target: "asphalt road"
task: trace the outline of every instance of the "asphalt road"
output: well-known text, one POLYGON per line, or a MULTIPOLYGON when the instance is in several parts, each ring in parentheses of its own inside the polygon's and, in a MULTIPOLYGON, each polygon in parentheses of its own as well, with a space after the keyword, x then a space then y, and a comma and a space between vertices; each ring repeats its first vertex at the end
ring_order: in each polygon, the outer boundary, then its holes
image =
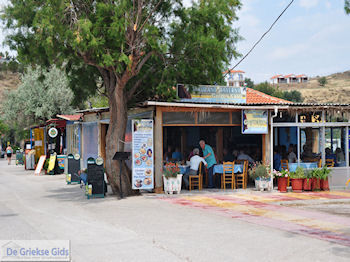
MULTIPOLYGON (((255 216, 255 222, 242 216, 232 216, 227 210, 236 208, 235 212, 246 212, 237 204, 224 210, 194 206, 176 203, 178 197, 140 196, 119 200, 112 196, 102 199, 86 199, 79 185, 66 185, 64 176, 34 176, 34 171, 24 171, 23 166, 8 166, 5 160, 0 160, 0 239, 61 240, 71 240, 72 261, 223 261, 350 261, 350 246, 339 244, 260 223, 268 216, 278 216, 278 213, 260 213, 255 216)), ((336 223, 342 223, 340 218, 336 223)), ((198 202, 203 200, 191 199, 198 202)))

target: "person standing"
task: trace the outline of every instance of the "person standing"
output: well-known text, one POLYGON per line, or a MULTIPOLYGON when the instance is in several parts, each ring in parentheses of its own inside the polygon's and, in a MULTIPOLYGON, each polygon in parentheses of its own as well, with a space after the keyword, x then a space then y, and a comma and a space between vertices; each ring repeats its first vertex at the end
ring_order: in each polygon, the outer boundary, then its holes
POLYGON ((202 149, 203 153, 203 157, 207 163, 208 167, 208 173, 209 179, 208 184, 208 188, 212 188, 214 187, 213 180, 213 170, 214 166, 217 162, 216 163, 216 158, 213 150, 211 146, 207 145, 204 140, 200 140, 199 144, 202 149))
POLYGON ((8 163, 9 166, 11 163, 11 159, 13 152, 13 150, 11 146, 10 147, 10 143, 8 143, 8 145, 6 149, 6 152, 8 163))

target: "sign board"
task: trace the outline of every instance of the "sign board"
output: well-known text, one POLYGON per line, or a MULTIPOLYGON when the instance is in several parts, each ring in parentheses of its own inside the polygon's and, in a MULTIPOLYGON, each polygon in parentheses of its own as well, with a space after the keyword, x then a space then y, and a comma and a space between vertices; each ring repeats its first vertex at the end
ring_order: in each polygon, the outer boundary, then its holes
POLYGON ((55 128, 53 127, 48 130, 48 134, 51 138, 55 138, 58 134, 58 130, 55 128))
POLYGON ((87 163, 87 183, 92 186, 92 194, 103 194, 105 193, 104 176, 104 170, 103 165, 99 165, 95 163, 97 162, 92 158, 88 158, 87 163))
POLYGON ((246 103, 246 87, 221 86, 217 86, 215 85, 211 86, 207 85, 191 86, 182 85, 178 84, 177 87, 177 93, 181 101, 186 102, 201 102, 224 103, 246 103))
POLYGON ((132 120, 132 189, 154 189, 154 160, 153 153, 154 155, 153 140, 153 120, 144 119, 142 120, 132 120))
POLYGON ((56 162, 56 153, 52 154, 51 155, 49 161, 49 165, 47 171, 48 172, 49 172, 53 170, 54 170, 56 162))
POLYGON ((65 155, 57 155, 58 166, 59 168, 64 170, 65 161, 66 157, 65 155))
POLYGON ((242 134, 267 134, 268 132, 268 111, 266 110, 242 110, 242 134))
POLYGON ((40 156, 38 163, 35 170, 35 175, 40 175, 42 169, 46 159, 46 155, 41 155, 43 156, 40 156))
POLYGON ((80 159, 77 160, 72 154, 70 154, 67 156, 68 162, 68 174, 71 174, 71 182, 79 182, 80 180, 80 176, 79 178, 78 172, 80 169, 80 159))

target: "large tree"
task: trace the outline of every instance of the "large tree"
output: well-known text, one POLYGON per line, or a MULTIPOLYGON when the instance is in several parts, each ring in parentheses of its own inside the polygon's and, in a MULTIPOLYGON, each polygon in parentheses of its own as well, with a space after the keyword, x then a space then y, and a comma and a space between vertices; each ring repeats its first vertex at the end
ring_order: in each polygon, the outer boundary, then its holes
POLYGON ((345 4, 344 8, 347 14, 350 14, 350 0, 345 0, 345 4))
MULTIPOLYGON (((11 4, 5 8, 3 19, 11 34, 8 38, 9 46, 17 49, 21 61, 49 65, 53 63, 66 65, 67 71, 75 83, 74 90, 83 91, 82 72, 95 85, 96 73, 102 78, 103 85, 99 87, 103 89, 108 98, 110 110, 110 124, 107 136, 107 156, 106 167, 110 184, 114 192, 119 192, 119 163, 111 160, 116 151, 123 151, 128 106, 150 96, 165 96, 173 94, 172 86, 178 82, 193 84, 211 84, 221 80, 221 73, 227 66, 231 58, 238 55, 234 46, 239 37, 237 31, 233 27, 237 10, 241 5, 239 0, 203 0, 193 1, 190 7, 185 8, 180 0, 57 0, 11 0, 11 4)), ((132 194, 130 179, 127 173, 122 173, 123 193, 132 194)))

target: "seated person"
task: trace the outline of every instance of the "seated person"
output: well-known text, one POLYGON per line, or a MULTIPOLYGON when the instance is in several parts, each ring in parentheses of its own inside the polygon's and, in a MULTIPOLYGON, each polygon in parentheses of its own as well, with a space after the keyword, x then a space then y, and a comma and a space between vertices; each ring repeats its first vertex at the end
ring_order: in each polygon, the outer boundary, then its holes
POLYGON ((224 148, 223 151, 223 161, 226 162, 232 162, 234 159, 233 155, 231 154, 227 148, 224 148))
POLYGON ((288 150, 288 162, 291 163, 296 163, 297 161, 297 157, 295 153, 294 152, 294 146, 291 144, 290 143, 288 150))
POLYGON ((172 148, 173 147, 169 146, 168 145, 167 150, 164 154, 163 159, 163 161, 167 161, 165 162, 171 161, 172 157, 172 148))
POLYGON ((254 160, 248 155, 244 153, 244 150, 240 150, 240 152, 237 158, 237 160, 248 160, 250 164, 253 164, 254 162, 254 160))
POLYGON ((307 162, 311 160, 310 159, 314 158, 314 155, 313 155, 311 147, 305 144, 303 147, 303 151, 301 155, 301 160, 302 158, 303 162, 307 162))
POLYGON ((335 152, 336 152, 336 160, 338 164, 343 163, 345 160, 344 153, 343 153, 341 148, 338 147, 335 152))
POLYGON ((184 174, 183 179, 184 182, 187 188, 189 187, 189 176, 197 175, 200 163, 203 163, 207 168, 207 163, 203 158, 199 156, 199 149, 197 148, 196 147, 193 151, 194 156, 190 158, 190 169, 184 174))
POLYGON ((86 169, 84 170, 79 170, 78 173, 79 178, 80 176, 80 181, 84 183, 82 184, 85 184, 86 186, 87 182, 87 174, 86 169))
POLYGON ((274 149, 273 164, 273 169, 279 171, 281 170, 281 161, 282 157, 280 153, 280 150, 277 148, 274 149))
POLYGON ((337 162, 337 158, 335 154, 334 155, 332 151, 328 146, 325 150, 325 154, 326 154, 325 158, 328 159, 332 159, 335 165, 337 162))
POLYGON ((172 157, 170 157, 174 160, 172 161, 181 161, 182 159, 182 155, 178 147, 177 146, 175 150, 172 154, 172 157))

